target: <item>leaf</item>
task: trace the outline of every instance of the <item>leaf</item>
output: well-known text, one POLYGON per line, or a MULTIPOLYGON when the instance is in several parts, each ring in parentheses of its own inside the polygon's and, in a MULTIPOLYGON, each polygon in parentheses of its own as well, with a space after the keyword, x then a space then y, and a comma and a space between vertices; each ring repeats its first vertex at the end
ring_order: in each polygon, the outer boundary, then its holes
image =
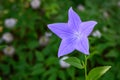
POLYGON ((2 47, 0 44, 0 50, 6 47, 6 45, 2 45, 2 47))
POLYGON ((39 45, 38 41, 34 40, 29 40, 27 44, 27 47, 32 50, 39 46, 39 45))
POLYGON ((78 58, 74 57, 70 57, 64 60, 64 61, 68 63, 77 68, 82 69, 83 69, 83 66, 81 62, 78 58))
POLYGON ((42 64, 37 64, 32 68, 32 72, 31 75, 39 75, 45 71, 45 69, 44 69, 42 64))
POLYGON ((113 49, 114 50, 110 50, 105 56, 105 57, 110 58, 117 58, 119 56, 119 52, 117 50, 113 49))
POLYGON ((104 66, 100 67, 97 67, 92 69, 89 73, 87 77, 87 80, 97 80, 104 74, 112 67, 110 66, 104 66))
POLYGON ((47 80, 48 79, 48 76, 50 76, 53 75, 53 72, 54 74, 57 74, 57 72, 58 72, 56 68, 51 68, 48 70, 42 73, 43 80, 47 80), (46 79, 47 78, 47 79, 46 79))
POLYGON ((40 51, 36 51, 35 54, 37 62, 38 61, 44 61, 44 57, 42 53, 40 51))
POLYGON ((76 71, 74 67, 69 68, 67 70, 67 74, 70 76, 71 80, 75 80, 75 76, 76 72, 74 71, 76 71))
POLYGON ((56 80, 57 74, 54 74, 50 75, 51 76, 47 79, 50 80, 56 80))
POLYGON ((48 66, 49 66, 53 65, 58 64, 58 58, 56 57, 50 57, 44 61, 47 61, 44 63, 48 66))
POLYGON ((58 78, 59 76, 60 80, 66 80, 66 73, 65 75, 64 71, 60 70, 59 73, 58 78))

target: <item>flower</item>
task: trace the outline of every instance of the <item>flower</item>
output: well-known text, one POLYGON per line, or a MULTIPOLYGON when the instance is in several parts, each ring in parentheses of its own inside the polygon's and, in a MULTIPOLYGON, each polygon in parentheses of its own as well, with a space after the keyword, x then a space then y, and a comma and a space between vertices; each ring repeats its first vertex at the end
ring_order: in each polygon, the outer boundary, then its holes
POLYGON ((101 38, 101 32, 98 30, 97 30, 93 32, 92 35, 93 36, 99 38, 101 38))
POLYGON ((6 19, 4 23, 7 28, 13 28, 16 24, 17 20, 13 18, 8 18, 10 19, 6 19))
POLYGON ((66 56, 62 57, 59 61, 60 65, 62 68, 66 68, 70 67, 70 64, 66 63, 64 60, 68 58, 68 56, 66 56))
POLYGON ((14 54, 15 50, 13 46, 8 46, 3 49, 4 54, 9 55, 7 56, 12 56, 14 54))
POLYGON ((109 18, 109 13, 106 11, 104 11, 103 14, 104 18, 107 18, 105 19, 109 18))
POLYGON ((77 10, 84 11, 85 10, 84 6, 80 4, 80 6, 79 4, 77 8, 79 9, 77 10))
POLYGON ((75 50, 77 50, 83 53, 88 55, 89 53, 89 45, 88 38, 87 38, 90 34, 92 31, 94 27, 97 23, 96 21, 90 21, 82 22, 78 15, 74 12, 72 8, 70 8, 68 13, 68 17, 69 17, 68 23, 59 23, 49 24, 48 27, 49 29, 62 39, 59 49, 58 53, 58 57, 60 57, 64 55, 68 54, 75 50))
POLYGON ((2 39, 8 43, 13 41, 13 35, 11 33, 7 32, 3 34, 2 39))
POLYGON ((53 34, 49 32, 45 32, 45 34, 39 38, 39 42, 40 46, 45 46, 49 43, 49 39, 52 35, 53 34))
POLYGON ((120 1, 118 1, 118 7, 120 7, 120 1))
POLYGON ((103 28, 104 33, 105 32, 109 31, 108 30, 108 29, 105 25, 103 28))
POLYGON ((35 9, 39 8, 40 4, 41 4, 40 0, 31 0, 31 3, 30 4, 33 9, 35 9))
POLYGON ((49 41, 49 37, 43 36, 39 38, 39 42, 40 46, 46 46, 47 45, 49 41))
POLYGON ((52 33, 48 32, 46 32, 45 35, 47 37, 51 37, 52 35, 52 33))

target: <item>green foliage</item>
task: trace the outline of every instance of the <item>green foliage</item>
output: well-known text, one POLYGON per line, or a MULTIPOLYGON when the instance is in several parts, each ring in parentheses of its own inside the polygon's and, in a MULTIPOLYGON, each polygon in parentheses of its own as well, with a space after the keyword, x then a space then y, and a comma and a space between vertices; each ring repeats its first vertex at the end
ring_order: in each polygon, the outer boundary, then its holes
MULTIPOLYGON (((3 29, 0 33, 0 76, 2 80, 84 80, 84 71, 80 69, 80 70, 77 69, 73 67, 70 67, 66 69, 61 68, 60 64, 59 63, 59 59, 57 58, 57 54, 60 42, 60 40, 56 35, 52 34, 52 36, 48 38, 48 42, 41 42, 46 44, 44 45, 40 44, 39 40, 43 35, 44 37, 46 32, 50 32, 47 27, 47 24, 58 22, 67 22, 68 16, 68 9, 72 6, 74 10, 78 13, 83 21, 92 20, 96 20, 98 23, 93 31, 98 30, 100 31, 102 35, 100 38, 94 37, 91 35, 89 36, 90 48, 90 56, 88 62, 88 71, 94 67, 99 66, 107 65, 111 65, 112 67, 105 75, 98 79, 101 80, 120 80, 120 70, 119 72, 120 64, 120 36, 119 38, 120 32, 120 22, 119 24, 120 19, 119 14, 120 16, 120 2, 117 0, 58 0, 38 0, 42 2, 41 3, 40 7, 37 9, 33 9, 30 4, 31 0, 0 0, 0 25, 3 29), (13 29, 12 27, 11 29, 7 28, 5 24, 5 20, 9 18, 14 18, 18 21, 17 22, 13 29), (13 41, 9 43, 5 42, 2 38, 3 34, 7 32, 10 32, 13 36, 13 41), (10 56, 5 54, 3 50, 7 46, 13 46, 15 50, 14 54, 10 56), (78 9, 78 4, 82 4, 84 8, 84 10, 82 11, 78 9), (106 31, 104 28, 105 26, 107 29, 106 31)), ((84 59, 84 56, 80 53, 76 51, 69 55, 67 56, 74 56, 82 60, 84 59)), ((71 62, 75 60, 76 64, 81 63, 75 59, 71 61, 71 62)))
POLYGON ((102 67, 98 67, 94 68, 88 73, 87 80, 97 80, 104 74, 112 67, 110 66, 104 66, 102 67))
POLYGON ((83 69, 84 67, 84 65, 82 64, 84 64, 82 60, 81 62, 78 58, 74 57, 69 57, 68 59, 64 60, 66 62, 70 64, 75 67, 80 68, 78 69, 83 69))

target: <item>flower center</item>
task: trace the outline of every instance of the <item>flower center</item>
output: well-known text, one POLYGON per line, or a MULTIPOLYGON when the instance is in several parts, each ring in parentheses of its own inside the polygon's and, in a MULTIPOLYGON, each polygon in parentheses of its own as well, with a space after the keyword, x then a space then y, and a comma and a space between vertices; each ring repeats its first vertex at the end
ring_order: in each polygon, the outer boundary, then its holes
POLYGON ((75 32, 74 35, 78 40, 79 38, 80 40, 81 36, 80 32, 75 32))

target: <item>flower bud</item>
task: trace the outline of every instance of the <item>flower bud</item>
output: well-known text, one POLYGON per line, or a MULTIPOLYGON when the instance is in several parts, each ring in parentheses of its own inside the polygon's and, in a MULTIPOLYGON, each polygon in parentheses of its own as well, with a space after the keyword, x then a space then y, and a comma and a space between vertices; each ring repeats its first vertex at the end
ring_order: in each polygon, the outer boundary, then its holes
POLYGON ((2 39, 8 43, 13 41, 13 35, 11 33, 7 32, 8 33, 4 33, 2 37, 2 39))
POLYGON ((79 6, 77 7, 79 11, 84 11, 85 10, 84 6, 80 4, 81 5, 77 5, 79 6))
POLYGON ((51 37, 52 35, 52 33, 48 32, 46 32, 45 35, 47 37, 51 37))
POLYGON ((33 9, 35 9, 39 8, 41 3, 40 0, 31 0, 31 3, 30 4, 33 9))
POLYGON ((93 32, 92 35, 93 36, 99 38, 101 38, 101 32, 98 30, 97 30, 93 32))
POLYGON ((15 20, 17 19, 11 18, 7 19, 6 19, 4 23, 7 28, 13 28, 16 24, 17 21, 15 20))
POLYGON ((62 57, 59 61, 60 65, 62 68, 66 68, 70 67, 70 64, 66 63, 64 60, 68 58, 68 56, 66 56, 62 57))
POLYGON ((109 13, 106 11, 104 11, 103 14, 104 18, 108 19, 109 17, 109 13))
POLYGON ((49 37, 43 36, 39 38, 39 42, 40 46, 46 46, 47 45, 49 41, 49 37))
POLYGON ((15 50, 13 46, 8 46, 4 48, 3 51, 5 55, 12 56, 15 52, 15 50))

